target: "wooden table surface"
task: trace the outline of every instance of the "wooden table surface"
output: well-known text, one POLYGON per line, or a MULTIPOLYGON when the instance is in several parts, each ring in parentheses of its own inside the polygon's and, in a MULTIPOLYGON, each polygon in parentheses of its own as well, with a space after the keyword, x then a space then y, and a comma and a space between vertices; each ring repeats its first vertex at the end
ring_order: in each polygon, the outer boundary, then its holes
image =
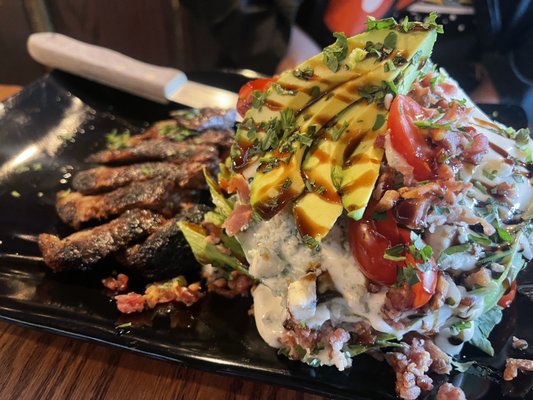
MULTIPOLYGON (((0 321, 0 400, 81 399, 144 399, 229 400, 238 399, 321 400, 323 397, 249 380, 199 371, 168 362, 160 361, 103 345, 86 342, 19 326, 0 321)), ((0 85, 0 101, 19 90, 19 87, 0 85)))

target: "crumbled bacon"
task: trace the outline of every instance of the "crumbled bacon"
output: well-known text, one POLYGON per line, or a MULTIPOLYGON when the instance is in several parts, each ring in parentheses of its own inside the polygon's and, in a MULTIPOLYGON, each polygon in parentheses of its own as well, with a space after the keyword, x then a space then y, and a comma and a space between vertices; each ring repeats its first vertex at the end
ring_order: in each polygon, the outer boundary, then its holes
POLYGON ((472 288, 478 286, 484 287, 489 286, 492 282, 492 275, 489 268, 481 267, 476 271, 469 274, 465 279, 465 283, 467 287, 472 288))
POLYGON ((440 349, 437 345, 435 345, 431 339, 424 339, 423 345, 425 350, 430 354, 431 361, 430 370, 438 374, 449 374, 452 368, 451 363, 451 357, 440 349))
POLYGON ((237 296, 247 296, 254 283, 253 279, 236 271, 232 271, 230 275, 231 279, 221 278, 214 278, 208 277, 207 288, 209 292, 213 292, 227 298, 233 298, 237 296))
POLYGON ((226 232, 229 236, 233 236, 247 226, 252 216, 253 212, 252 207, 248 204, 237 204, 228 218, 223 224, 223 228, 225 228, 226 232))
POLYGON ((250 200, 250 189, 248 183, 242 174, 234 174, 230 179, 227 184, 227 188, 226 189, 228 193, 238 193, 241 203, 248 204, 250 200))
POLYGON ((512 346, 514 349, 523 350, 527 349, 528 347, 528 343, 526 340, 520 339, 515 336, 513 336, 512 339, 512 346))
POLYGON ((128 281, 129 279, 127 275, 121 273, 119 274, 118 274, 116 278, 112 277, 112 276, 102 279, 102 283, 107 289, 118 292, 123 292, 127 290, 128 286, 128 281))
POLYGON ((431 364, 431 358, 429 353, 424 348, 424 339, 414 338, 411 344, 400 352, 390 352, 386 354, 386 360, 392 367, 396 374, 396 391, 399 397, 406 400, 414 400, 423 392, 429 391, 433 388, 432 379, 426 374, 431 364))
POLYGON ((386 294, 385 302, 382 310, 385 316, 393 320, 397 319, 404 311, 411 309, 413 303, 414 297, 413 291, 406 285, 400 287, 391 287, 386 294))
POLYGON ((127 294, 119 295, 115 296, 116 304, 118 309, 121 313, 128 314, 138 312, 142 312, 144 309, 145 301, 143 295, 133 292, 127 294))
POLYGON ((439 387, 439 389, 437 393, 436 400, 466 400, 466 397, 462 389, 455 386, 449 383, 445 383, 439 387))
POLYGON ((496 195, 507 198, 512 198, 516 196, 516 187, 509 183, 505 182, 499 184, 495 186, 496 195))
POLYGON ((367 346, 370 346, 374 344, 376 339, 376 335, 374 334, 371 325, 365 321, 361 321, 354 324, 354 332, 357 336, 357 342, 367 346))
POLYGON ((160 283, 155 283, 148 286, 143 295, 133 292, 123 295, 119 295, 115 296, 117 307, 120 312, 127 314, 137 312, 142 312, 145 308, 153 308, 158 304, 172 302, 181 302, 187 306, 189 306, 197 302, 203 295, 200 284, 198 282, 188 285, 184 278, 180 276, 169 281, 160 283))
POLYGON ((523 372, 526 371, 533 371, 533 360, 523 359, 507 358, 505 369, 503 375, 503 379, 507 381, 512 380, 517 377, 518 371, 519 370, 523 372))

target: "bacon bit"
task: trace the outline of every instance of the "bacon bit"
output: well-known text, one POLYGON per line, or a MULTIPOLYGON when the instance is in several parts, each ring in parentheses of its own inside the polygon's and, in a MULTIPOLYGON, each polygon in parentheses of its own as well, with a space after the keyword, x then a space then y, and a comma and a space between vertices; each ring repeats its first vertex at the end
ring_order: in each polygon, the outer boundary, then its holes
POLYGON ((237 204, 227 220, 223 223, 222 227, 226 229, 227 236, 233 236, 247 226, 251 218, 253 213, 252 208, 249 204, 237 204))
POLYGON ((425 374, 429 369, 431 362, 430 354, 423 347, 424 343, 423 339, 414 338, 410 346, 400 352, 390 352, 385 355, 387 361, 395 371, 396 375, 396 391, 399 397, 406 400, 415 400, 423 391, 426 392, 432 390, 433 386, 431 378, 425 374))
POLYGON ((363 345, 370 346, 374 344, 376 339, 376 335, 373 332, 371 325, 365 321, 361 321, 354 324, 354 331, 357 336, 357 341, 363 345))
POLYGON ((461 154, 463 160, 477 165, 480 163, 483 157, 488 151, 489 146, 487 137, 481 133, 477 133, 474 129, 473 139, 472 137, 473 142, 470 146, 466 147, 461 154))
POLYGON ((469 225, 474 225, 479 224, 483 227, 483 232, 488 236, 490 236, 496 232, 495 228, 483 218, 476 216, 470 208, 464 208, 461 209, 459 216, 460 219, 465 222, 469 225))
POLYGON ((456 387, 450 383, 446 383, 441 385, 437 393, 436 400, 466 400, 466 396, 461 388, 456 387))
POLYGON ((144 296, 134 292, 131 292, 127 294, 119 295, 115 296, 116 304, 118 309, 121 313, 128 314, 138 312, 142 312, 144 309, 145 301, 144 296))
POLYGON ((490 285, 492 281, 492 274, 488 268, 481 267, 479 270, 472 273, 465 278, 465 283, 468 287, 472 288, 477 285, 483 287, 490 285))
POLYGON ((500 196, 508 198, 512 198, 516 196, 516 190, 515 186, 509 183, 501 183, 495 186, 496 194, 500 196))
POLYGON ((423 344, 424 348, 430 355, 432 361, 430 366, 430 370, 438 374, 448 374, 452 371, 451 361, 451 357, 440 349, 431 339, 425 339, 423 344))
POLYGON ((420 186, 400 188, 398 192, 402 198, 407 199, 411 199, 424 197, 431 194, 441 195, 443 191, 441 187, 438 182, 433 181, 420 186))
POLYGON ((127 290, 128 286, 128 281, 129 279, 127 275, 119 273, 116 278, 112 277, 112 276, 105 278, 101 280, 102 284, 108 289, 114 291, 120 292, 124 292, 127 290))
POLYGON ((524 350, 528 348, 528 343, 526 340, 520 339, 515 336, 513 336, 512 339, 512 347, 515 349, 520 350, 524 350))
POLYGON ((400 194, 395 190, 387 190, 377 204, 376 203, 375 210, 377 212, 384 212, 390 210, 395 204, 398 200, 400 196, 400 194))
POLYGON ((249 204, 250 200, 250 189, 248 183, 242 174, 234 174, 230 179, 227 185, 227 192, 231 194, 237 192, 239 196, 241 203, 245 204, 249 204))
POLYGON ((523 372, 528 371, 533 371, 533 360, 508 358, 506 361, 506 366, 503 375, 503 380, 510 381, 517 377, 519 370, 523 372))
POLYGON ((209 276, 208 279, 207 288, 209 292, 213 292, 227 298, 233 298, 239 295, 244 296, 248 295, 249 292, 254 283, 253 279, 245 275, 241 274, 236 271, 232 271, 230 275, 232 279, 219 278, 209 281, 209 276))
POLYGON ((407 286, 403 286, 398 288, 391 287, 386 294, 385 302, 382 308, 383 314, 392 320, 396 319, 401 315, 403 311, 409 310, 412 306, 414 298, 413 291, 407 286))

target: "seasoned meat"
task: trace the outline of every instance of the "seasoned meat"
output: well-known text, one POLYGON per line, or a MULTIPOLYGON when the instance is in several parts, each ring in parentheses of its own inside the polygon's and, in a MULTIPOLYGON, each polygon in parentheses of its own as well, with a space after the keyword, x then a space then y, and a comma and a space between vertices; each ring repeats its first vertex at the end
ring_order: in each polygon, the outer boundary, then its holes
POLYGON ((189 141, 175 142, 159 139, 150 139, 128 148, 115 150, 109 149, 103 150, 88 157, 86 161, 105 164, 112 163, 126 163, 146 161, 171 160, 175 163, 180 164, 187 162, 216 162, 218 159, 218 150, 212 145, 195 144, 189 141))
POLYGON ((118 188, 126 185, 134 181, 138 182, 148 180, 159 177, 165 177, 177 182, 179 187, 193 189, 204 189, 206 185, 203 175, 204 164, 196 162, 186 163, 179 166, 171 163, 161 162, 151 162, 118 167, 98 167, 79 172, 73 179, 72 185, 75 190, 84 194, 93 194, 118 188))
POLYGON ((100 226, 90 229, 79 231, 63 239, 51 234, 40 234, 38 243, 46 265, 56 272, 72 269, 84 269, 94 264, 110 254, 122 249, 132 242, 143 238, 151 233, 164 222, 164 218, 156 213, 146 210, 135 209, 127 211, 116 219, 100 226))
POLYGON ((236 117, 236 113, 235 109, 205 108, 202 109, 179 111, 173 113, 172 115, 176 120, 178 124, 190 130, 203 131, 209 129, 232 129, 235 123, 236 117))
POLYGON ((99 195, 83 195, 77 192, 69 193, 59 193, 56 205, 57 213, 63 222, 77 229, 84 223, 93 220, 102 220, 121 213, 127 210, 137 208, 145 208, 160 212, 166 216, 172 216, 180 207, 180 203, 189 200, 194 193, 179 188, 177 183, 168 179, 157 178, 141 182, 133 182, 126 186, 117 189, 111 192, 99 195))
POLYGON ((183 273, 187 270, 197 266, 196 262, 188 244, 177 225, 178 221, 184 220, 198 224, 202 222, 204 213, 208 211, 209 207, 202 205, 194 205, 194 206, 181 212, 174 218, 168 221, 153 233, 142 243, 133 245, 117 256, 117 258, 120 263, 140 276, 148 280, 160 280, 169 278, 183 273))

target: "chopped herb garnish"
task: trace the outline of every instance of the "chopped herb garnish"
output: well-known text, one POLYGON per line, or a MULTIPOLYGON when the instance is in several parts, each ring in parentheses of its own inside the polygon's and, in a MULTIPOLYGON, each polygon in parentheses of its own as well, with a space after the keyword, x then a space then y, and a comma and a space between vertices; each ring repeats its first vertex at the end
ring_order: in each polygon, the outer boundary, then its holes
POLYGON ((490 264, 494 262, 497 262, 512 254, 513 253, 513 249, 508 249, 510 250, 496 252, 489 256, 479 260, 477 264, 490 264))
POLYGON ((436 215, 443 215, 448 214, 450 213, 450 209, 446 207, 443 207, 435 205, 434 204, 433 209, 436 215))
POLYGON ((335 165, 332 170, 331 174, 332 182, 336 189, 340 189, 341 188, 342 178, 342 167, 339 165, 335 165))
POLYGON ((473 186, 484 194, 488 194, 487 189, 482 183, 478 181, 474 181, 473 184, 473 186))
POLYGON ((320 250, 320 246, 319 242, 309 235, 304 235, 302 238, 303 241, 305 245, 316 251, 320 250))
POLYGON ((390 32, 385 38, 383 42, 383 47, 386 48, 393 50, 396 48, 397 41, 398 35, 394 32, 390 32))
POLYGON ((297 344, 295 347, 295 351, 299 360, 303 359, 307 353, 306 351, 301 345, 297 344))
POLYGON ((376 119, 372 128, 373 131, 376 131, 380 129, 384 124, 386 120, 385 115, 381 114, 377 114, 376 117, 376 119))
POLYGON ((314 69, 310 67, 306 67, 302 69, 298 68, 294 69, 292 73, 295 77, 299 79, 306 80, 306 81, 313 77, 314 73, 314 69))
POLYGON ((310 360, 307 363, 309 366, 314 368, 319 367, 321 366, 321 362, 318 358, 314 358, 310 360))
POLYGON ((324 193, 326 189, 325 188, 323 185, 318 185, 315 190, 316 193, 319 194, 319 195, 324 193))
POLYGON ((286 178, 282 186, 285 190, 286 189, 290 188, 292 184, 292 180, 290 178, 286 178))
POLYGON ((334 72, 336 72, 339 70, 340 62, 346 58, 348 49, 347 39, 344 33, 336 32, 332 35, 337 39, 335 43, 323 49, 323 60, 324 64, 328 66, 328 68, 334 72))
POLYGON ((395 19, 391 17, 392 18, 388 18, 377 20, 372 16, 368 16, 370 17, 367 17, 366 25, 367 27, 366 31, 389 29, 396 27, 397 23, 395 19))
POLYGON ((314 189, 315 184, 315 180, 314 179, 310 181, 308 179, 304 179, 304 183, 308 192, 312 192, 314 189))
POLYGON ((279 348, 277 353, 279 354, 277 355, 282 355, 286 357, 288 357, 290 352, 290 349, 286 347, 282 348, 279 348))
POLYGON ((421 281, 418 275, 418 270, 413 267, 408 266, 406 267, 397 267, 397 283, 394 285, 397 287, 402 287, 406 284, 411 287, 421 281))
POLYGON ((271 85, 278 94, 282 95, 286 95, 293 96, 296 94, 296 90, 292 90, 283 88, 279 83, 273 83, 271 85))
POLYGON ((491 239, 487 236, 483 234, 476 235, 472 234, 468 234, 468 239, 473 242, 483 246, 491 246, 493 243, 491 239))
POLYGON ((483 176, 488 179, 490 180, 494 180, 496 177, 497 170, 487 171, 489 170, 483 169, 482 172, 483 176))
POLYGON ((293 135, 294 139, 295 140, 301 143, 305 146, 309 147, 312 145, 313 141, 314 140, 310 137, 305 135, 298 134, 293 135))
POLYGON ((496 229, 499 237, 504 241, 510 243, 514 242, 513 241, 513 238, 511 234, 504 228, 500 227, 497 227, 496 229))
POLYGON ((252 94, 252 106, 254 109, 261 110, 261 109, 265 102, 268 91, 262 92, 258 90, 254 90, 252 94))
POLYGON ((115 329, 122 329, 131 328, 133 326, 131 321, 126 323, 120 324, 116 326, 115 325, 115 329))
POLYGON ((378 220, 376 221, 383 220, 384 220, 388 218, 388 216, 386 212, 381 213, 377 212, 374 212, 371 217, 374 220, 378 220))
POLYGON ((448 123, 441 124, 433 122, 430 120, 425 120, 421 121, 416 121, 414 122, 415 126, 425 129, 440 129, 449 130, 451 129, 451 125, 452 124, 448 123))
POLYGON ((324 349, 325 347, 324 345, 320 343, 316 343, 311 349, 310 354, 313 355, 317 355, 320 351, 324 349))
POLYGON ((396 67, 393 62, 394 61, 388 60, 384 63, 384 72, 388 72, 396 70, 396 67))
POLYGON ((399 244, 394 246, 387 249, 386 250, 383 257, 384 259, 392 261, 403 261, 406 259, 405 255, 401 255, 405 252, 405 247, 403 244, 399 244))
POLYGON ((311 87, 309 94, 312 97, 317 97, 320 93, 320 87, 318 86, 315 86, 311 87))
POLYGON ((347 121, 344 121, 342 125, 339 127, 335 126, 330 130, 332 138, 336 142, 348 127, 349 125, 347 121))
POLYGON ((126 130, 122 133, 117 133, 119 132, 115 129, 109 133, 105 135, 106 142, 109 149, 114 150, 118 150, 126 148, 128 144, 130 137, 130 131, 126 130))

